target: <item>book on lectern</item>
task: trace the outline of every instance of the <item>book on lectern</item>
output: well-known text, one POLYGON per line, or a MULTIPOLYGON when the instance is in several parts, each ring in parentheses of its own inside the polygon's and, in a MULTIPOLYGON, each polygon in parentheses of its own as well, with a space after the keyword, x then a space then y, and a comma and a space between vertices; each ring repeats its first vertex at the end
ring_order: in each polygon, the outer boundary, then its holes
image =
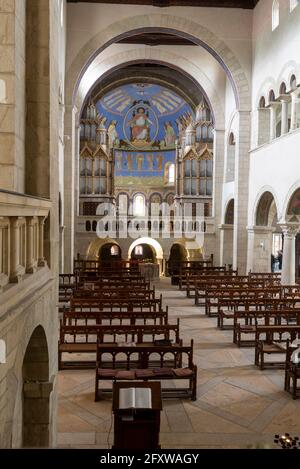
POLYGON ((119 391, 119 409, 136 408, 152 408, 152 397, 151 388, 135 388, 121 388, 119 391))

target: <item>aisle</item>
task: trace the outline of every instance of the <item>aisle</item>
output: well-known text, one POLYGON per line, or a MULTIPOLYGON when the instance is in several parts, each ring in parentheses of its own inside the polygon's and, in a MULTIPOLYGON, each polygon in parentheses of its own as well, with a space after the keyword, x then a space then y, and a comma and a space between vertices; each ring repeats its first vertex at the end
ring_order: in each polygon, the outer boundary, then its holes
MULTIPOLYGON (((169 305, 170 323, 180 316, 181 336, 186 344, 194 337, 194 360, 198 367, 198 397, 196 402, 180 399, 164 400, 164 409, 161 415, 161 444, 163 448, 240 448, 263 443, 272 444, 274 434, 288 432, 295 435, 300 435, 300 400, 293 401, 290 395, 283 391, 283 370, 266 370, 262 372, 253 366, 253 349, 239 349, 232 344, 232 331, 220 331, 215 327, 216 319, 205 317, 203 312, 194 306, 193 300, 188 298, 174 286, 170 286, 170 279, 163 279, 156 283, 157 294, 162 293, 164 304, 169 305)), ((91 369, 84 371, 64 371, 59 373, 58 447, 107 448, 107 442, 112 440, 112 436, 109 432, 111 425, 111 399, 94 403, 94 373, 91 369)))

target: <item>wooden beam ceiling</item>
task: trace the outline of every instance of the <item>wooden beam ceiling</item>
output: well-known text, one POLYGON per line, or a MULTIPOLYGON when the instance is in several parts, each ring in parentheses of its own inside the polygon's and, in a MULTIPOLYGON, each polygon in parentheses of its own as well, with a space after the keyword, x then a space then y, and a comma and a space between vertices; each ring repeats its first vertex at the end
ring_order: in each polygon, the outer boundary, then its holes
POLYGON ((149 46, 168 45, 182 46, 183 45, 190 45, 194 46, 197 45, 188 39, 177 36, 172 34, 162 33, 140 33, 134 35, 127 38, 122 39, 117 43, 130 44, 141 44, 149 46))
POLYGON ((176 6, 197 7, 206 7, 229 8, 233 8, 252 9, 255 7, 259 0, 67 0, 68 3, 96 3, 136 5, 150 5, 163 8, 164 7, 176 6))

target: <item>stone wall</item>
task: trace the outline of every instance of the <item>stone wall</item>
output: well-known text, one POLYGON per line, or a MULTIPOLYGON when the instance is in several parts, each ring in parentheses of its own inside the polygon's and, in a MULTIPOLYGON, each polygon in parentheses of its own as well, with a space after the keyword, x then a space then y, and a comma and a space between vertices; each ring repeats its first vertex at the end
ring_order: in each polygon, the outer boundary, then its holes
POLYGON ((22 192, 24 191, 25 168, 25 153, 24 149, 25 133, 25 122, 24 118, 25 108, 25 9, 26 2, 22 0, 0 0, 0 7, 0 117, 0 188, 22 192))
POLYGON ((47 204, 49 215, 46 220, 44 235, 39 238, 47 261, 37 263, 33 269, 19 269, 17 283, 12 283, 12 277, 3 285, 0 294, 0 339, 6 341, 6 364, 0 364, 0 448, 28 446, 56 446, 56 391, 58 320, 57 306, 58 288, 59 222, 58 218, 59 156, 59 124, 63 135, 62 108, 60 104, 60 84, 64 74, 59 72, 61 61, 59 39, 61 32, 61 15, 60 2, 49 0, 0 0, 0 193, 2 189, 24 193, 26 189, 34 197, 24 197, 13 194, 2 195, 0 202, 0 216, 11 220, 10 240, 6 246, 11 265, 18 264, 21 250, 25 266, 31 254, 24 242, 15 247, 13 242, 20 237, 14 229, 19 225, 14 221, 19 217, 36 217, 40 206, 47 204), (41 353, 39 346, 29 348, 30 340, 37 328, 45 335, 45 353, 41 353), (24 374, 24 358, 26 354, 26 368, 36 372, 37 382, 33 383, 31 373, 24 374), (41 363, 48 356, 47 373, 38 374, 41 363), (25 49, 27 54, 27 89, 25 85, 25 49), (29 110, 26 124, 25 100, 29 110), (8 203, 16 197, 20 197, 20 202, 8 203), (27 436, 22 433, 26 426, 27 436), (26 35, 25 22, 27 16, 26 35), (28 382, 24 383, 24 376, 28 382))

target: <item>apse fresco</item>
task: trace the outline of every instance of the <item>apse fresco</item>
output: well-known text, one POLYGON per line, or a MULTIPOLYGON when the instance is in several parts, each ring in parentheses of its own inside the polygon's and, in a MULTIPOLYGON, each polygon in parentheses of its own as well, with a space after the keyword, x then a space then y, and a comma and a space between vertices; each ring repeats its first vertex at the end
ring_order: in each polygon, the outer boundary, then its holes
POLYGON ((183 98, 173 91, 156 84, 136 83, 121 86, 104 95, 97 104, 97 109, 102 123, 107 128, 110 147, 114 147, 115 159, 115 183, 122 186, 131 185, 145 185, 158 186, 164 183, 165 164, 175 163, 175 143, 189 122, 194 119, 194 113, 191 107, 183 98))
POLYGON ((115 89, 104 96, 97 104, 97 109, 101 119, 107 128, 110 142, 114 147, 126 150, 141 150, 145 151, 154 150, 175 149, 175 142, 183 126, 193 118, 194 114, 191 106, 184 101, 181 97, 174 92, 159 85, 153 84, 138 83, 124 85, 115 89))

